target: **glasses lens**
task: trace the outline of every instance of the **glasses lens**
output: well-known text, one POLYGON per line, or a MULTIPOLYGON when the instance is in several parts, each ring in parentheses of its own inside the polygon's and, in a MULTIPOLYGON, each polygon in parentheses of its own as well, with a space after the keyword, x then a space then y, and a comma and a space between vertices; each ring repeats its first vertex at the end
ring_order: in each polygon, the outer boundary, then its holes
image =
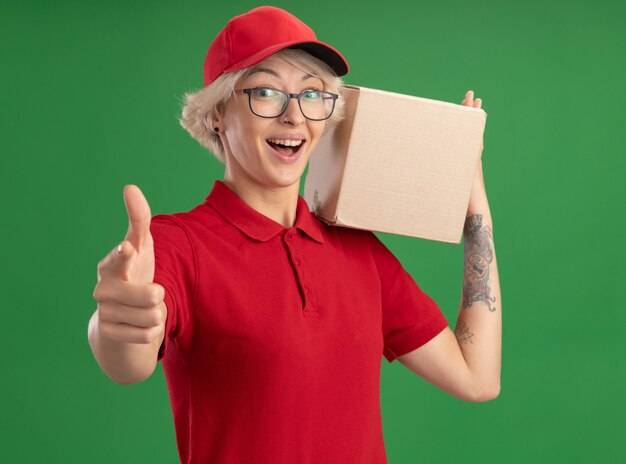
POLYGON ((270 118, 275 117, 281 114, 288 98, 286 94, 277 90, 269 88, 254 88, 250 94, 250 103, 252 111, 259 116, 270 118))
POLYGON ((300 104, 303 114, 306 118, 314 120, 320 120, 327 119, 333 113, 335 102, 334 96, 327 92, 315 90, 307 90, 301 93, 300 104))
MULTIPOLYGON (((272 88, 262 87, 250 89, 249 95, 251 111, 255 114, 262 117, 271 118, 279 116, 286 109, 290 95, 272 88)), ((312 120, 323 120, 328 118, 333 114, 335 103, 335 99, 334 95, 328 92, 311 89, 301 92, 299 100, 300 109, 305 117, 312 120)))

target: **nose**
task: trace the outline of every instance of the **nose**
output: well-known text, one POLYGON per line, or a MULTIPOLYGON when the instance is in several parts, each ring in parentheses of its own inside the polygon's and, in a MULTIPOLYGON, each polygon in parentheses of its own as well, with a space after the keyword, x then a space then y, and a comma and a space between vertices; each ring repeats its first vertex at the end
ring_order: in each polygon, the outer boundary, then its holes
POLYGON ((297 98, 293 97, 289 99, 287 107, 285 111, 279 118, 281 123, 295 126, 299 125, 303 123, 305 119, 301 111, 298 103, 297 98))

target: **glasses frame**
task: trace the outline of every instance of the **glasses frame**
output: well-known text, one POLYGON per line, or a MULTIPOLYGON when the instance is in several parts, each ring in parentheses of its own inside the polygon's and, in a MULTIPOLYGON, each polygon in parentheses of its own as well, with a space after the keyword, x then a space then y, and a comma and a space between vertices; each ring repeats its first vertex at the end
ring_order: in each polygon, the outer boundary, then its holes
POLYGON ((289 93, 272 87, 264 86, 258 86, 260 87, 238 89, 234 89, 235 92, 239 92, 247 94, 248 96, 249 109, 254 115, 262 118, 271 119, 280 117, 287 109, 289 105, 290 99, 294 98, 297 99, 299 108, 303 116, 307 119, 313 121, 323 121, 329 119, 332 115, 335 109, 336 101, 339 95, 331 92, 323 91, 312 89, 306 89, 299 93, 289 93), (251 98, 253 91, 259 89, 269 89, 283 94, 288 97, 286 100, 280 113, 275 116, 263 116, 256 113, 252 108, 251 98), (301 97, 307 92, 312 90, 314 90, 331 96, 333 103, 330 113, 327 117, 318 119, 307 117, 302 109, 301 102, 301 97))

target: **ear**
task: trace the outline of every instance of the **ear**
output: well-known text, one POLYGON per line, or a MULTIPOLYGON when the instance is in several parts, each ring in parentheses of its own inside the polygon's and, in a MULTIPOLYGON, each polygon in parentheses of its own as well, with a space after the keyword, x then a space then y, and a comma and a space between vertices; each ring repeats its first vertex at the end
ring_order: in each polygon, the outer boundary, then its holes
POLYGON ((218 103, 217 103, 214 109, 214 117, 219 119, 220 120, 224 117, 225 104, 222 102, 218 103))
POLYGON ((218 103, 214 109, 212 117, 210 119, 207 114, 205 121, 206 126, 207 124, 207 129, 214 132, 218 133, 223 131, 223 118, 224 104, 218 103))
POLYGON ((203 122, 207 130, 211 132, 219 133, 221 125, 222 119, 219 115, 213 115, 213 117, 212 117, 208 114, 206 114, 203 120, 203 122))

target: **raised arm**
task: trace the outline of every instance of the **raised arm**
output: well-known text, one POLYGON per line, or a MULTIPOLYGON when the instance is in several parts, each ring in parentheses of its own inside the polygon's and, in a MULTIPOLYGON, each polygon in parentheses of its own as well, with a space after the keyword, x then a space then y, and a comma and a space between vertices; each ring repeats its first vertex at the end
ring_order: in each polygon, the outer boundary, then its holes
MULTIPOLYGON (((402 364, 431 383, 451 394, 466 401, 486 401, 496 398, 500 391, 502 320, 502 304, 493 235, 493 226, 482 173, 482 162, 479 161, 474 180, 464 230, 464 275, 460 308, 455 330, 446 329, 423 346, 398 358, 402 364)), ((462 104, 479 108, 482 104, 481 99, 473 99, 473 91, 468 91, 462 104)))
POLYGON ((150 230, 151 215, 149 205, 138 187, 130 185, 123 190, 129 221, 129 227, 124 241, 108 254, 98 265, 98 281, 93 295, 99 305, 90 320, 88 330, 88 338, 93 354, 103 371, 115 382, 124 384, 140 382, 150 376, 156 367, 158 351, 164 337, 167 310, 164 301, 164 288, 153 282, 155 265, 153 242, 150 230))

